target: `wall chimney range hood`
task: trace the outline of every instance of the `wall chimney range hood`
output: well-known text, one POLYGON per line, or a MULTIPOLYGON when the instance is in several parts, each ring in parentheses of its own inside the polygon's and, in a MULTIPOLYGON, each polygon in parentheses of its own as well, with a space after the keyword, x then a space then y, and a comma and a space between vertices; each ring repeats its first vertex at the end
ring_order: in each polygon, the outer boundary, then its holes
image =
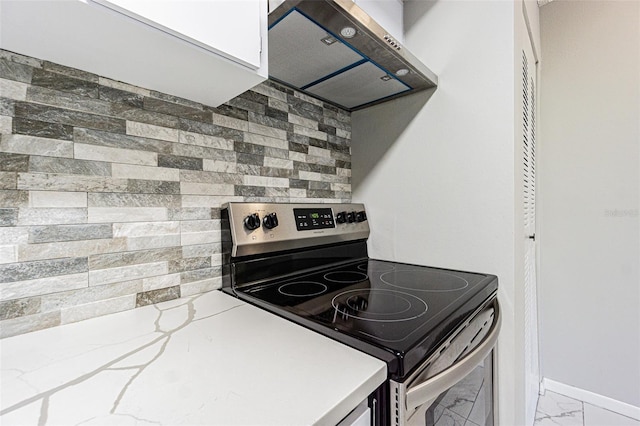
POLYGON ((437 76, 409 52, 351 0, 286 0, 269 14, 269 74, 272 79, 347 110, 353 111, 422 90, 437 86, 437 76))

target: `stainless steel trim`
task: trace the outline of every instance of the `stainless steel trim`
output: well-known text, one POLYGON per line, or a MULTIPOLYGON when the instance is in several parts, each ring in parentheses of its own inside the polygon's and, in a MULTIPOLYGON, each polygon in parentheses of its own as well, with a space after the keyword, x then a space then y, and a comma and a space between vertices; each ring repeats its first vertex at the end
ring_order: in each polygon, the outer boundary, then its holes
POLYGON ((338 212, 364 211, 364 205, 351 203, 303 204, 275 203, 248 203, 232 202, 221 206, 228 211, 229 226, 231 233, 232 249, 231 256, 236 257, 268 253, 279 251, 297 249, 335 243, 367 239, 369 235, 369 226, 367 221, 341 224, 336 223, 336 227, 316 230, 297 231, 292 209, 327 208, 332 209, 334 220, 338 212), (244 225, 244 217, 257 212, 261 220, 266 214, 277 213, 279 224, 275 229, 268 229, 262 226, 254 230, 247 230, 244 225))
POLYGON ((393 425, 406 425, 415 413, 425 411, 418 409, 430 406, 438 397, 442 393, 454 385, 467 375, 484 359, 491 353, 497 341, 501 326, 501 315, 498 300, 495 298, 488 303, 479 308, 463 326, 462 330, 443 345, 439 353, 427 360, 411 375, 403 382, 390 381, 390 389, 392 397, 396 401, 392 401, 391 414, 393 425), (460 336, 462 341, 470 339, 461 335, 468 324, 489 310, 493 311, 493 321, 489 330, 480 343, 469 350, 463 351, 463 357, 453 363, 450 367, 446 368, 446 364, 455 361, 441 357, 449 357, 446 353, 452 343, 460 336), (438 372, 439 367, 437 363, 439 357, 443 359, 443 371, 438 372), (428 370, 432 371, 433 376, 422 381, 421 376, 426 375, 428 370))
POLYGON ((435 400, 441 393, 454 385, 467 375, 486 357, 490 354, 496 344, 501 326, 501 318, 499 306, 496 298, 494 305, 494 321, 489 332, 482 342, 464 357, 449 368, 420 384, 407 390, 406 395, 406 405, 408 408, 417 407, 428 401, 435 400))

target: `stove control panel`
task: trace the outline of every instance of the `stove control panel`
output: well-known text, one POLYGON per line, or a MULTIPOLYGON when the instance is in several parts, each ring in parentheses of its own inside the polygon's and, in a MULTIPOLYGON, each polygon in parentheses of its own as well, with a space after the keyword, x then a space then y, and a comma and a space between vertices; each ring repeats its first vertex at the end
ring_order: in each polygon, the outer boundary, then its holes
POLYGON ((335 226, 333 213, 331 208, 319 208, 315 209, 292 209, 295 217, 297 230, 302 231, 330 228, 334 228, 335 226))
POLYGON ((222 206, 223 218, 223 227, 228 227, 231 235, 232 249, 231 255, 235 257, 302 248, 332 243, 367 239, 369 235, 369 227, 364 205, 347 203, 333 204, 299 204, 277 203, 239 203, 233 202, 222 206))

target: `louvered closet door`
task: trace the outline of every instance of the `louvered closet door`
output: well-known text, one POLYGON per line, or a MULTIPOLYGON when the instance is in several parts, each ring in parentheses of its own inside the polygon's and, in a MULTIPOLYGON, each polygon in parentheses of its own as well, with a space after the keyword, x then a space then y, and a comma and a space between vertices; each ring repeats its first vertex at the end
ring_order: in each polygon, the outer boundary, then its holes
POLYGON ((535 228, 536 204, 536 94, 537 85, 535 60, 530 44, 522 50, 522 129, 523 195, 525 249, 524 269, 525 345, 526 420, 529 424, 533 424, 538 396, 540 379, 538 349, 538 330, 537 301, 535 228))

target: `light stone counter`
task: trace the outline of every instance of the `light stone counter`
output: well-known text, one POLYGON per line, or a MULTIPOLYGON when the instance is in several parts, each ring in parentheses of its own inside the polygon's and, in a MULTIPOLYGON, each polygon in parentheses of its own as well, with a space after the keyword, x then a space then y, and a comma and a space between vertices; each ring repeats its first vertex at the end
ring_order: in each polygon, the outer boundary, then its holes
POLYGON ((285 425, 334 425, 386 379, 386 368, 383 362, 217 291, 0 340, 0 424, 5 425, 99 425, 130 424, 285 425))

